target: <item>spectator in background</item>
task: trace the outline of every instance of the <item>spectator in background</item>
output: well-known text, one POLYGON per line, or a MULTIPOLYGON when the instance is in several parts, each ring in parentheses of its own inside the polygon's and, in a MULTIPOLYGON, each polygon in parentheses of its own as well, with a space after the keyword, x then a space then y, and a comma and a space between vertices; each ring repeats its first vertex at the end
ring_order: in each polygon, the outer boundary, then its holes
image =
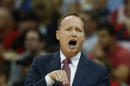
POLYGON ((4 8, 0 8, 0 35, 3 41, 3 47, 5 51, 6 49, 6 51, 10 50, 11 46, 12 43, 14 38, 16 38, 19 34, 20 33, 16 30, 14 30, 13 24, 13 20, 11 15, 9 11, 8 10, 4 8))
MULTIPOLYGON (((103 3, 105 3, 104 5, 106 5, 105 7, 106 7, 110 14, 112 12, 115 11, 115 9, 117 9, 121 5, 123 4, 123 0, 104 0, 104 1, 103 0, 102 1, 100 0, 100 3, 99 0, 79 0, 81 4, 83 10, 87 10, 87 11, 90 11, 94 9, 95 6, 93 6, 93 2, 98 3, 95 5, 100 4, 102 6, 103 3), (106 1, 108 2, 106 3, 106 1), (98 2, 99 2, 99 3, 98 2), (101 3, 102 3, 102 4, 101 3)), ((103 8, 104 6, 102 7, 103 8)))
POLYGON ((4 63, 5 62, 4 53, 2 41, 1 37, 0 40, 0 65, 4 63))
POLYGON ((20 17, 19 19, 18 28, 19 33, 20 32, 19 36, 18 36, 14 39, 12 44, 11 47, 12 50, 20 54, 24 52, 24 39, 25 35, 28 30, 36 30, 38 28, 39 24, 39 20, 37 16, 34 12, 30 11, 28 12, 23 12, 20 17))
POLYGON ((30 67, 31 62, 32 64, 33 56, 27 56, 27 58, 24 58, 16 62, 17 65, 20 66, 21 66, 21 75, 22 77, 20 81, 14 83, 12 86, 24 86, 25 79, 27 75, 27 72, 28 74, 30 67))
POLYGON ((71 12, 77 12, 77 13, 81 12, 81 6, 79 2, 75 2, 71 4, 70 3, 69 10, 71 12))
POLYGON ((57 13, 59 16, 61 13, 61 8, 63 1, 64 0, 51 0, 54 7, 53 8, 54 13, 57 13))
POLYGON ((3 46, 1 38, 0 39, 0 86, 6 86, 8 79, 9 70, 8 72, 9 68, 10 70, 10 63, 5 57, 5 51, 3 50, 3 46))
POLYGON ((129 51, 118 44, 116 42, 115 31, 113 27, 111 25, 105 24, 106 25, 101 25, 98 29, 98 42, 97 46, 94 50, 93 53, 93 57, 102 57, 106 58, 104 57, 108 58, 112 65, 112 69, 114 72, 115 77, 117 78, 120 83, 122 83, 127 82, 129 73, 130 63, 130 52, 127 52, 129 51), (123 75, 122 73, 123 71, 123 75))
POLYGON ((103 23, 108 23, 109 21, 109 19, 110 15, 109 17, 110 13, 108 7, 107 9, 107 4, 108 0, 93 0, 92 3, 93 10, 97 16, 98 20, 98 22, 103 23))
POLYGON ((119 6, 123 5, 123 0, 108 0, 107 6, 110 12, 112 12, 116 10, 119 6))
POLYGON ((23 5, 23 10, 30 11, 31 9, 31 4, 33 0, 23 0, 24 4, 23 2, 24 7, 23 5))
POLYGON ((4 56, 6 55, 4 55, 5 53, 3 49, 2 39, 0 37, 0 86, 7 86, 8 76, 9 71, 8 73, 9 68, 9 64, 10 65, 8 61, 6 60, 4 56))
POLYGON ((130 14, 130 1, 128 0, 122 0, 124 1, 124 5, 122 5, 113 12, 111 18, 111 23, 112 25, 116 25, 122 23, 128 18, 129 18, 130 14))
POLYGON ((82 9, 82 10, 91 11, 93 9, 92 4, 93 1, 91 0, 80 0, 81 5, 82 9))
POLYGON ((6 65, 2 64, 4 65, 0 65, 0 86, 7 86, 7 82, 8 72, 7 73, 8 69, 7 70, 6 65))
POLYGON ((118 9, 113 12, 111 20, 111 24, 116 27, 116 30, 118 34, 117 35, 117 40, 119 40, 123 41, 121 40, 130 41, 130 0, 124 0, 124 5, 119 7, 118 9))
POLYGON ((15 4, 16 10, 29 11, 31 10, 31 5, 33 0, 15 0, 15 4))
MULTIPOLYGON (((33 57, 45 54, 47 53, 43 50, 45 48, 46 44, 45 38, 36 30, 30 30, 26 33, 25 37, 25 41, 24 44, 25 48, 25 52, 14 61, 12 63, 11 67, 10 78, 8 84, 10 86, 16 86, 13 84, 21 84, 19 83, 23 82, 24 78, 26 76, 22 76, 22 71, 21 66, 20 66, 15 63, 19 62, 18 63, 25 59, 28 59, 30 62, 30 63, 27 64, 28 66, 31 62, 33 58, 33 57)), ((19 86, 23 86, 23 83, 22 84, 19 86)))
POLYGON ((20 12, 20 11, 16 9, 16 1, 19 1, 17 0, 0 0, 0 7, 8 9, 8 10, 12 15, 13 20, 14 18, 15 24, 16 26, 17 24, 17 22, 19 18, 20 12))
POLYGON ((90 52, 91 54, 91 52, 95 46, 97 42, 97 35, 96 31, 97 27, 98 23, 97 25, 97 20, 96 16, 93 12, 89 11, 90 12, 85 12, 81 13, 81 15, 84 19, 86 23, 85 27, 86 33, 86 38, 83 44, 82 50, 85 56, 86 55, 87 56, 90 52))
MULTIPOLYGON (((113 73, 111 64, 109 60, 107 59, 109 58, 99 57, 94 57, 94 59, 93 59, 95 62, 104 66, 108 69, 110 81, 110 86, 123 86, 118 82, 117 77, 116 79, 113 73)), ((102 53, 98 52, 97 51, 98 55, 102 53)))
POLYGON ((26 36, 25 40, 25 44, 26 50, 25 48, 26 52, 28 52, 34 55, 35 56, 42 55, 40 54, 45 54, 45 52, 43 52, 43 48, 45 48, 45 46, 46 42, 44 37, 40 32, 33 30, 31 30, 27 32, 25 38, 26 36))
POLYGON ((9 11, 13 11, 15 7, 15 0, 1 0, 0 3, 1 1, 0 6, 9 10, 9 11))
POLYGON ((130 18, 128 18, 123 22, 125 23, 119 24, 116 26, 117 38, 118 41, 130 41, 130 18))
POLYGON ((57 46, 58 41, 56 39, 56 35, 55 37, 56 33, 55 33, 57 29, 57 22, 60 15, 57 10, 60 10, 55 8, 56 7, 52 7, 56 5, 52 2, 54 1, 46 0, 34 0, 32 3, 32 8, 36 13, 38 16, 40 20, 40 27, 39 29, 42 34, 47 36, 48 38, 49 43, 48 44, 47 43, 48 47, 53 46, 57 46))
POLYGON ((77 0, 62 0, 62 4, 61 9, 62 14, 68 13, 70 10, 70 5, 74 3, 77 3, 77 0))

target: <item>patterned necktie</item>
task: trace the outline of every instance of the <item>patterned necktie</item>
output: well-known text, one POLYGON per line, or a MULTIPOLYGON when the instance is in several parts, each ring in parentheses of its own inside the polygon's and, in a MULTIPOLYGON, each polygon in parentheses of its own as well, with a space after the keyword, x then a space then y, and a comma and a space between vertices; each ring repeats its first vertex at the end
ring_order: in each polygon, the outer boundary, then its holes
POLYGON ((68 78, 69 83, 70 81, 70 77, 71 79, 70 75, 71 77, 71 71, 69 65, 70 64, 72 63, 70 59, 68 58, 66 58, 63 62, 64 64, 62 68, 62 71, 63 69, 66 73, 68 78))

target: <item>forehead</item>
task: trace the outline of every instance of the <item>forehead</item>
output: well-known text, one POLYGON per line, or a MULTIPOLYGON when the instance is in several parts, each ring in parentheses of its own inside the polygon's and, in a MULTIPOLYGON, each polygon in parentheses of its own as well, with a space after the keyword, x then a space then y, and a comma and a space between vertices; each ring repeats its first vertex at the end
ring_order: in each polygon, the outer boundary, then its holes
POLYGON ((73 16, 68 16, 64 18, 61 22, 61 26, 63 27, 67 27, 76 26, 82 28, 83 28, 83 23, 79 17, 75 16, 71 15, 73 16))

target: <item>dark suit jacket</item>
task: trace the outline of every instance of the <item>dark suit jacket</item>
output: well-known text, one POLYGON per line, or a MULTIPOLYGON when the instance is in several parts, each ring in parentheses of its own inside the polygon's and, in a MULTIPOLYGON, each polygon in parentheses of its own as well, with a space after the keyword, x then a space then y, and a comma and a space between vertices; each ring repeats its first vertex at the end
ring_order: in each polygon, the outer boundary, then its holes
MULTIPOLYGON (((104 67, 88 59, 87 59, 82 53, 79 61, 77 70, 74 78, 73 85, 74 86, 110 86, 109 83, 109 79, 107 71, 104 67)), ((25 82, 25 86, 47 86, 46 84, 45 77, 48 73, 52 72, 52 71, 61 69, 60 54, 60 52, 57 52, 52 54, 46 55, 45 55, 37 57, 33 60, 30 72, 29 72, 25 82)), ((54 82, 56 83, 52 86, 62 86, 61 83, 57 82, 54 82)))

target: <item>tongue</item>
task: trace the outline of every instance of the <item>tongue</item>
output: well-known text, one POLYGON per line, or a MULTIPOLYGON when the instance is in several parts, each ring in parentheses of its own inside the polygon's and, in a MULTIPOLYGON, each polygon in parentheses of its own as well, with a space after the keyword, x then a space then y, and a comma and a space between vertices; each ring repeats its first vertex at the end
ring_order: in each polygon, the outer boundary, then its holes
POLYGON ((69 45, 70 48, 73 49, 77 46, 74 45, 69 45))
POLYGON ((74 41, 70 41, 69 43, 69 47, 72 49, 74 49, 76 46, 76 42, 74 41))

